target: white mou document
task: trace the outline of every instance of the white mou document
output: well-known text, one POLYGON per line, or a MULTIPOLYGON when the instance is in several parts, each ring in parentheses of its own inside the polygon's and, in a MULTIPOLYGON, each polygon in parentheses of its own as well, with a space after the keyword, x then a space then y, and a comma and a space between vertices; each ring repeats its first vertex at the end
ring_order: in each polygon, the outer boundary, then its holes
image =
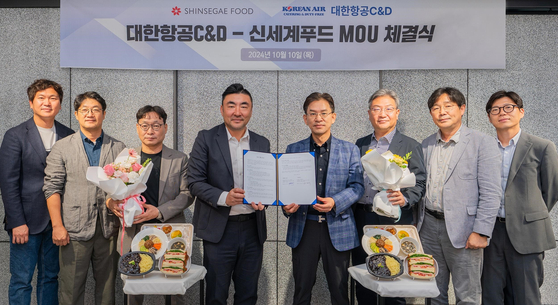
POLYGON ((287 205, 293 203, 301 205, 307 205, 316 204, 316 192, 315 159, 313 152, 289 153, 275 154, 244 150, 244 188, 245 194, 244 203, 259 202, 265 205, 287 205))

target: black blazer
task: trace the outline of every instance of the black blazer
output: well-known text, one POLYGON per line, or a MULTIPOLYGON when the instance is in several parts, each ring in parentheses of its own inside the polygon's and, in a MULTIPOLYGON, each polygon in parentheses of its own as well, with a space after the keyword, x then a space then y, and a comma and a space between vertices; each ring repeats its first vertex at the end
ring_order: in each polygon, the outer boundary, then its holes
MULTIPOLYGON (((43 231, 49 223, 50 219, 43 188, 47 154, 37 127, 32 118, 25 122, 8 130, 4 136, 0 151, 0 186, 5 212, 4 222, 6 231, 22 225, 26 224, 29 229, 29 234, 37 234, 43 231)), ((57 141, 73 133, 73 130, 55 121, 57 141)))
MULTIPOLYGON (((409 137, 402 134, 397 129, 388 149, 393 153, 404 157, 408 152, 412 151, 411 157, 409 160, 409 170, 416 175, 416 187, 405 188, 401 189, 402 194, 408 199, 408 205, 402 208, 401 225, 403 222, 415 224, 416 219, 413 220, 413 211, 416 204, 423 196, 425 194, 426 182, 426 171, 424 163, 423 153, 421 144, 409 137)), ((355 144, 359 147, 362 157, 368 149, 371 142, 372 134, 371 134, 357 140, 355 144)), ((388 222, 393 223, 394 219, 386 217, 378 216, 382 219, 391 220, 388 222)))
MULTIPOLYGON (((222 192, 231 190, 234 186, 234 181, 229 147, 225 125, 221 124, 209 130, 203 130, 199 132, 192 149, 187 171, 187 178, 191 195, 196 197, 193 221, 194 229, 197 237, 215 243, 219 242, 223 235, 228 219, 230 207, 217 206, 217 202, 222 192)), ((270 143, 266 138, 250 131, 250 147, 251 151, 270 152, 270 143)), ((259 241, 262 245, 267 237, 265 210, 256 211, 259 241)))

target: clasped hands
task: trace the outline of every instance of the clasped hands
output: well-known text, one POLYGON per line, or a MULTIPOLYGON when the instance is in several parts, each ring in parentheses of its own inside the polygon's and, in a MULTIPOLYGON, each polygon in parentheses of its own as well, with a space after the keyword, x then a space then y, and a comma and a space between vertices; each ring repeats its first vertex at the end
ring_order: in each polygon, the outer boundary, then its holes
MULTIPOLYGON (((135 216, 133 224, 142 223, 149 220, 157 218, 159 214, 158 208, 152 205, 148 204, 142 204, 145 209, 144 213, 135 216)), ((117 217, 122 218, 123 216, 123 211, 120 207, 120 203, 121 204, 125 202, 122 200, 114 200, 110 197, 106 202, 107 208, 113 212, 117 217)))

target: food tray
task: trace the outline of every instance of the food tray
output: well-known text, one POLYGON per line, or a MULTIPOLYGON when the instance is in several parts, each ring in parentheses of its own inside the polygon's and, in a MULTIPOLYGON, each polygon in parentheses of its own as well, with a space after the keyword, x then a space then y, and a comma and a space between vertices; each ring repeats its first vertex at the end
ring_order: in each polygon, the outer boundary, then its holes
MULTIPOLYGON (((148 223, 142 225, 141 229, 142 231, 149 228, 154 228, 162 230, 163 225, 172 225, 172 231, 179 230, 182 232, 182 237, 186 242, 186 251, 189 256, 193 255, 192 254, 193 234, 193 225, 188 223, 148 223)), ((167 234, 168 239, 171 240, 170 234, 167 234)), ((164 248, 163 253, 168 249, 164 248)), ((169 242, 168 246, 170 247, 171 245, 169 242)))
MULTIPOLYGON (((403 230, 409 233, 409 237, 411 237, 417 240, 419 246, 416 253, 424 253, 424 252, 420 238, 417 230, 415 226, 411 225, 367 225, 363 227, 363 232, 366 232, 371 229, 378 229, 385 230, 386 227, 395 227, 395 228, 399 233, 399 230, 403 230)), ((401 258, 405 258, 407 255, 400 250, 397 256, 401 258)))

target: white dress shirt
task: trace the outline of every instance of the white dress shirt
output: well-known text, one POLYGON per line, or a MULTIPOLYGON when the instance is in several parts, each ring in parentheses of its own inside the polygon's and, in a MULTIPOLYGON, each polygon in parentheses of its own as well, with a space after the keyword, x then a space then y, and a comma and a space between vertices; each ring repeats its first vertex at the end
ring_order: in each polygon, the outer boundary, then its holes
MULTIPOLYGON (((232 166, 234 183, 234 187, 243 189, 243 150, 250 150, 249 139, 250 138, 248 128, 239 141, 231 135, 227 128, 228 141, 232 166)), ((240 204, 231 207, 229 216, 254 213, 255 212, 251 205, 245 204, 240 204)), ((229 192, 225 190, 220 196, 217 204, 221 206, 227 206, 226 202, 226 198, 229 192)))

